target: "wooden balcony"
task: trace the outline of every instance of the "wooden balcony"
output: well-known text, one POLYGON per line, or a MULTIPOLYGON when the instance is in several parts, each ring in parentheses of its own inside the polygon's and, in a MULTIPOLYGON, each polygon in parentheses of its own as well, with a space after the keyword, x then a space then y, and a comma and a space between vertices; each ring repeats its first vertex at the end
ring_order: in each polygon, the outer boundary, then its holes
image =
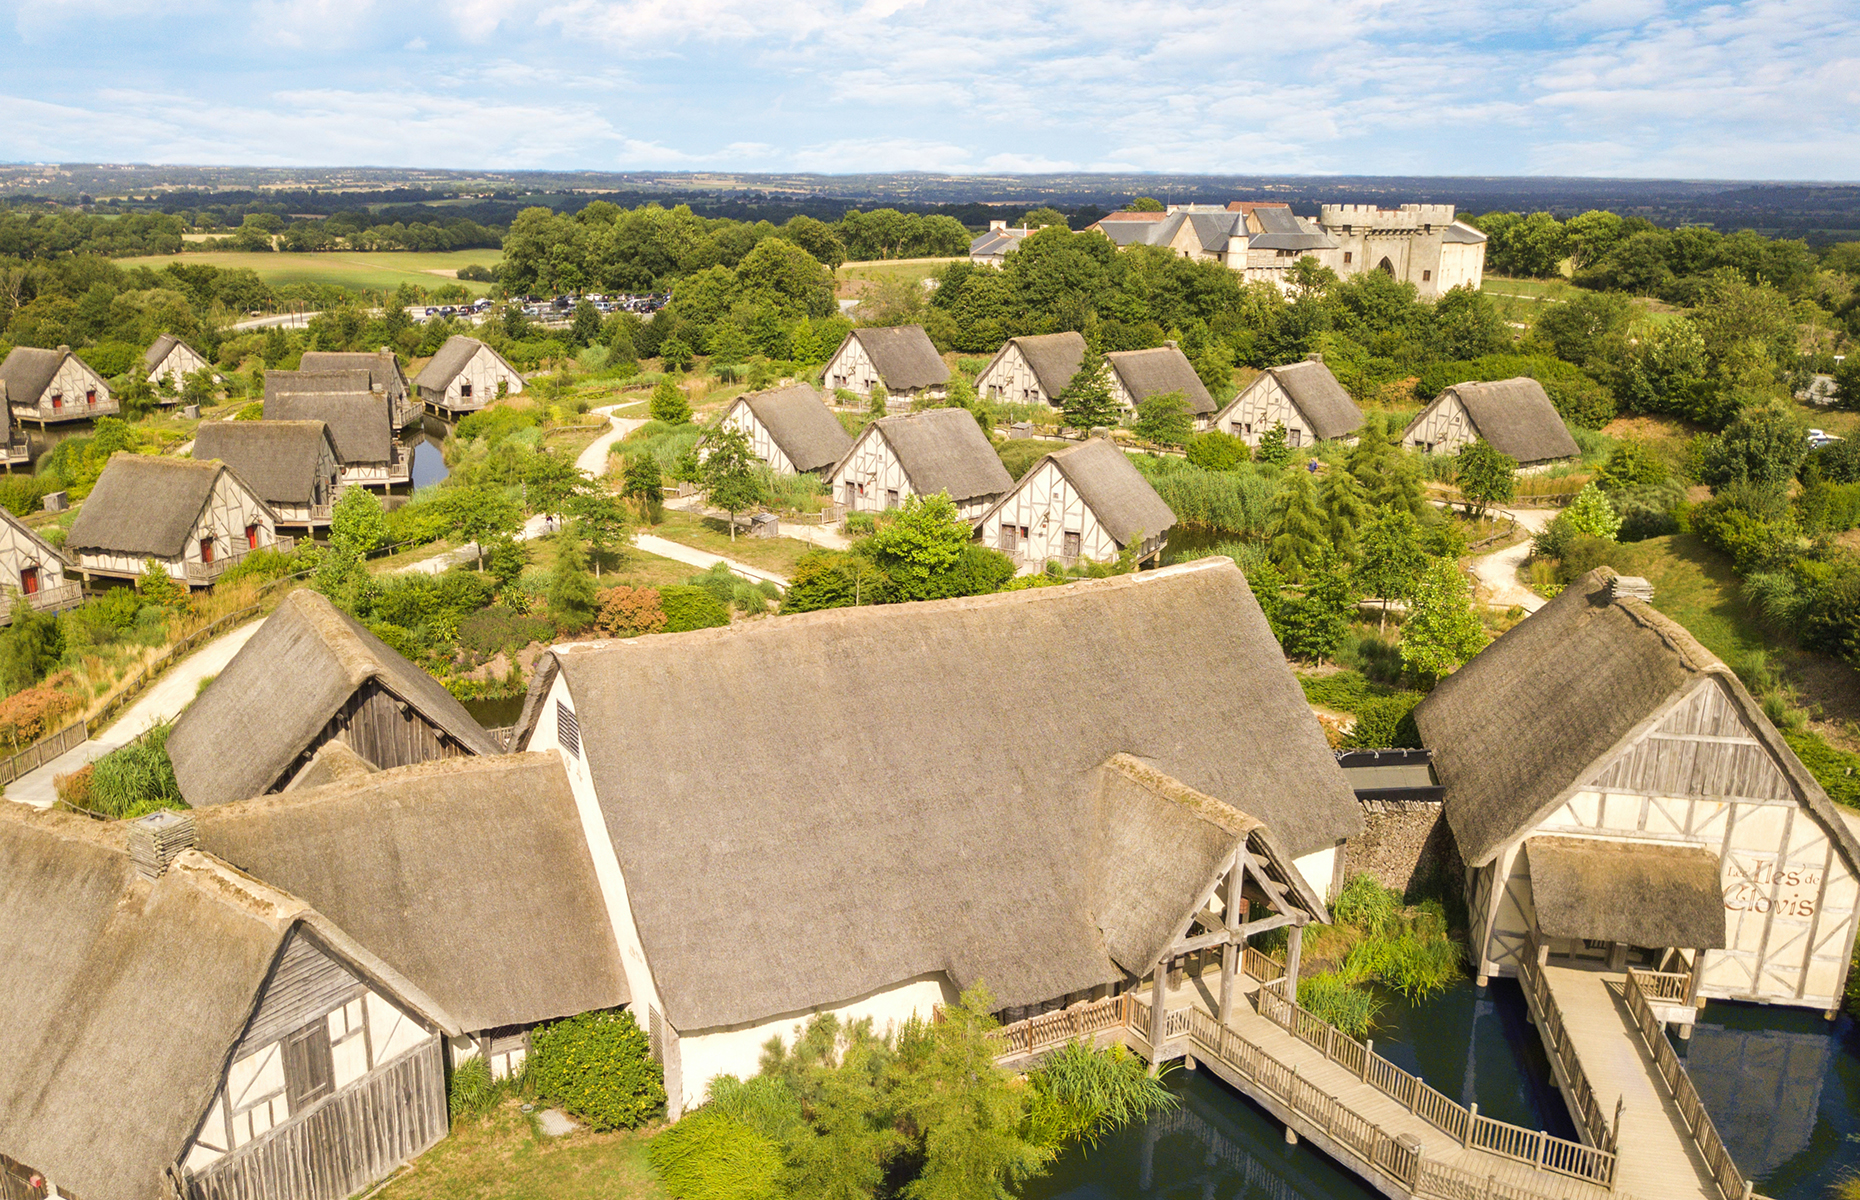
MULTIPOLYGON (((77 606, 83 599, 81 582, 70 581, 61 584, 45 587, 24 597, 33 609, 40 612, 57 612, 77 606)), ((13 608, 18 598, 17 594, 6 597, 0 604, 0 625, 10 624, 13 608)))
MULTIPOLYGON (((238 546, 223 555, 217 554, 212 562, 186 562, 187 582, 190 587, 209 587, 235 564, 243 559, 253 548, 238 546)), ((255 548, 261 550, 274 550, 285 552, 294 549, 296 538, 288 536, 278 536, 270 543, 255 548)))
POLYGON ((0 461, 7 467, 28 464, 31 460, 31 454, 27 441, 22 437, 0 445, 0 461))

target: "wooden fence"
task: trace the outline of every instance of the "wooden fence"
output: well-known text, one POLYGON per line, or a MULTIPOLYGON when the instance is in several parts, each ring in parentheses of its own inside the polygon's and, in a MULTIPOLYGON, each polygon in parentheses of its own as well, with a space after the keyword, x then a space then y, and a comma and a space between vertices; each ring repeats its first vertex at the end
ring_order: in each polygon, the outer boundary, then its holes
POLYGON ((1528 937, 1518 957, 1518 980, 1537 1019, 1540 1033, 1567 1082, 1578 1125, 1582 1127, 1593 1146, 1613 1151, 1618 1148, 1618 1131, 1613 1128, 1569 1038, 1563 1017, 1538 963, 1538 946, 1534 939, 1528 937))
POLYGON ((0 761, 0 786, 8 784, 88 740, 89 734, 87 723, 81 719, 33 743, 24 749, 0 761))
POLYGON ((1105 1030, 1128 1027, 1130 994, 1124 993, 1044 1014, 992 1031, 989 1036, 998 1059, 1019 1058, 1094 1035, 1105 1030))
MULTIPOLYGON (((1663 1021, 1653 1013, 1646 990, 1671 991, 1669 982, 1652 973, 1629 969, 1624 993, 1631 1015, 1690 1134, 1725 1200, 1748 1200, 1753 1194, 1752 1184, 1740 1173, 1710 1118, 1684 1066, 1665 1035, 1663 1021)), ((1683 1000, 1686 992, 1682 990, 1678 999, 1683 1000)))
POLYGON ((1373 1052, 1372 1046, 1361 1043, 1301 1007, 1284 999, 1282 982, 1262 985, 1257 992, 1260 1013, 1359 1078, 1464 1146, 1611 1189, 1617 1165, 1613 1135, 1593 1147, 1480 1115, 1476 1106, 1462 1106, 1423 1081, 1373 1052))

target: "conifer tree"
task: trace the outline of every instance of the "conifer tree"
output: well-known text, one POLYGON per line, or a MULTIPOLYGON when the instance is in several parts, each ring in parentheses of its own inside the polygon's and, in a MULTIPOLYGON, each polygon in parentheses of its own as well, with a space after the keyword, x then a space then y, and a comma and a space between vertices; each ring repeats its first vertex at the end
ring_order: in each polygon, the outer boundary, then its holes
POLYGON ((1096 427, 1117 425, 1122 417, 1121 409, 1110 389, 1108 367, 1104 358, 1094 351, 1088 351, 1076 372, 1057 398, 1068 425, 1083 431, 1096 427))
POLYGON ((172 609, 183 609, 189 602, 189 590, 180 583, 157 562, 150 560, 136 585, 145 602, 172 609))
POLYGON ((655 387, 650 400, 649 413, 653 420, 675 425, 691 421, 691 410, 682 390, 670 380, 661 380, 655 387))
POLYGON ((558 550, 556 562, 552 572, 548 598, 550 613, 561 632, 578 632, 588 627, 599 607, 595 582, 587 568, 587 557, 582 548, 579 531, 564 527, 556 536, 558 550))
POLYGON ((1333 468, 1325 473, 1319 487, 1320 495, 1328 521, 1328 535, 1331 542, 1344 557, 1354 560, 1356 556, 1357 532, 1370 517, 1371 507, 1366 489, 1349 471, 1333 468))
POLYGON ((1316 492, 1308 472, 1300 470, 1288 473, 1272 503, 1270 553, 1273 560, 1294 580, 1302 578, 1308 566, 1315 563, 1325 549, 1327 520, 1317 501, 1316 492))
POLYGON ((1289 447, 1286 426, 1281 422, 1262 434, 1254 456, 1256 461, 1281 466, 1288 464, 1292 459, 1292 453, 1289 447))

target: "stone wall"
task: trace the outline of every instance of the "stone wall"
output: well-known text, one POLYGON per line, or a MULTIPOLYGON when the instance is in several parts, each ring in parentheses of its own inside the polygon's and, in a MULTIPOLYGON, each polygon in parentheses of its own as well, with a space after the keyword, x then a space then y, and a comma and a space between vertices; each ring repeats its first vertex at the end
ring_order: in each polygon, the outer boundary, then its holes
POLYGON ((1361 800, 1365 826, 1363 833, 1345 843, 1343 877, 1347 880, 1365 872, 1385 886, 1402 892, 1407 902, 1413 903, 1424 897, 1457 898, 1464 893, 1463 865, 1440 801, 1361 800))

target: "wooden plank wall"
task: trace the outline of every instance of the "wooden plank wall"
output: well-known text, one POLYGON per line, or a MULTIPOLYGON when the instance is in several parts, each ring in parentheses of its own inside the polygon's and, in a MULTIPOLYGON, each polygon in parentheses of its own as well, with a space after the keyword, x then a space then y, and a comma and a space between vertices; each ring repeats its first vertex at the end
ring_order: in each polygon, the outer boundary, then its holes
POLYGON ((35 1173, 31 1168, 4 1154, 0 1154, 0 1200, 42 1200, 43 1190, 31 1186, 29 1181, 35 1173))
POLYGON ((344 1200, 437 1143, 448 1131, 441 1044, 436 1036, 355 1086, 340 1091, 312 1111, 218 1161, 189 1181, 189 1200, 344 1200))
POLYGON ((357 754, 382 769, 418 764, 435 759, 467 756, 472 752, 452 739, 413 707, 382 687, 378 681, 370 680, 354 693, 273 787, 283 788, 325 744, 333 740, 344 740, 357 754))
POLYGON ((362 992, 365 985, 340 963, 328 955, 300 929, 293 933, 281 952, 255 1013, 233 1055, 234 1062, 327 1014, 362 992))

